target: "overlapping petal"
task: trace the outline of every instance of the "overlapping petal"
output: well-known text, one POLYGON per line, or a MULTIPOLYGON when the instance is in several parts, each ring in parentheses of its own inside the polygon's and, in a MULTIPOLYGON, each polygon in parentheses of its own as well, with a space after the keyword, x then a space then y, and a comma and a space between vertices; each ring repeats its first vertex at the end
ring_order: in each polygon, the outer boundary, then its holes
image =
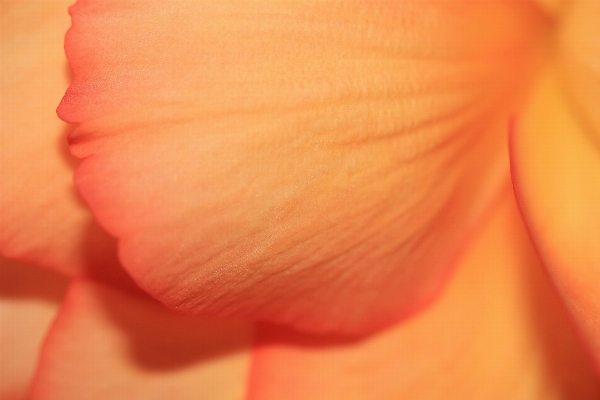
POLYGON ((596 366, 600 374, 600 299, 597 294, 600 283, 600 167, 600 26, 600 3, 595 1, 574 1, 566 11, 558 36, 557 51, 558 61, 556 67, 541 79, 529 105, 513 134, 512 147, 513 180, 520 206, 531 233, 550 273, 568 305, 596 361, 596 366))
POLYGON ((353 342, 317 338, 267 326, 258 327, 258 341, 254 355, 249 398, 253 400, 298 399, 439 399, 588 400, 600 397, 600 383, 568 320, 567 314, 550 281, 543 271, 524 229, 514 202, 511 197, 499 207, 483 232, 461 262, 455 277, 438 302, 409 321, 365 340, 353 342))
POLYGON ((0 399, 5 400, 22 400, 26 398, 38 359, 44 337, 57 312, 67 286, 67 280, 63 277, 48 271, 0 258, 0 399))
POLYGON ((598 206, 600 202, 600 153, 594 145, 591 135, 585 133, 584 123, 576 115, 568 102, 564 89, 554 73, 548 73, 540 82, 527 111, 517 122, 512 138, 511 151, 514 186, 522 213, 545 264, 579 324, 600 367, 600 300, 597 293, 600 283, 600 253, 599 240, 600 214, 598 206))
POLYGON ((69 155, 66 141, 68 126, 56 117, 55 108, 68 84, 69 78, 68 67, 62 48, 64 34, 70 23, 66 10, 71 0, 37 2, 25 1, 1 2, 0 49, 2 66, 0 108, 0 252, 3 256, 37 264, 71 275, 91 275, 123 283, 127 281, 123 272, 118 268, 115 241, 100 229, 75 192, 72 181, 75 159, 69 155))
POLYGON ((163 307, 147 297, 140 297, 125 291, 89 281, 75 281, 70 287, 58 317, 46 340, 31 394, 31 400, 56 399, 162 399, 166 398, 230 400, 243 399, 246 387, 246 375, 249 357, 248 350, 252 335, 252 325, 246 322, 229 320, 212 320, 176 316, 166 311, 163 307))
POLYGON ((247 316, 321 332, 365 333, 392 323, 430 299, 443 283, 459 251, 496 194, 504 176, 503 141, 506 121, 531 70, 532 48, 540 32, 541 18, 529 3, 517 1, 392 2, 382 1, 171 1, 165 2, 80 0, 71 10, 74 22, 66 40, 66 51, 75 76, 58 111, 63 119, 80 125, 70 136, 71 152, 85 159, 76 173, 76 183, 103 226, 120 240, 120 259, 139 284, 168 307, 185 313, 247 316))

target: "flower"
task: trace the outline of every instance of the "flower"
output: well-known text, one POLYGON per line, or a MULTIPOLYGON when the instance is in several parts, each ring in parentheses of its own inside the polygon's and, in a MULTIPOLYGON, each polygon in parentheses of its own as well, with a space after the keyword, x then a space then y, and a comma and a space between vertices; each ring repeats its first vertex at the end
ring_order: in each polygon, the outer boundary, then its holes
MULTIPOLYGON (((75 76, 58 112, 77 126, 69 135, 71 152, 86 159, 77 168, 76 183, 101 224, 119 240, 119 257, 137 284, 171 308, 184 313, 242 317, 246 320, 175 316, 136 288, 115 258, 114 241, 97 226, 68 183, 74 163, 57 144, 67 129, 48 113, 65 84, 62 58, 54 45, 64 28, 64 2, 33 4, 15 2, 3 6, 2 57, 12 69, 3 82, 2 134, 12 137, 2 142, 2 255, 64 273, 72 279, 57 318, 45 341, 31 391, 31 398, 203 397, 208 398, 447 398, 450 392, 461 398, 593 398, 599 393, 598 380, 567 318, 572 314, 592 359, 598 356, 593 267, 598 259, 593 240, 598 168, 597 150, 579 130, 582 119, 593 133, 597 123, 592 104, 598 79, 593 66, 593 43, 579 39, 592 36, 596 3, 580 1, 546 15, 529 2, 284 2, 148 2, 80 0, 72 9, 73 25, 65 45, 75 76), (506 121, 515 113, 510 155, 516 197, 533 241, 567 306, 568 315, 538 261, 507 188, 506 121), (572 98, 568 103, 559 94, 554 75, 538 65, 558 57, 572 98), (550 109, 561 132, 536 136, 550 109), (541 43, 555 30, 561 45, 547 56, 541 43), (289 330, 289 325, 302 331, 352 335, 348 337, 314 336, 289 330), (569 104, 577 104, 578 119, 569 116, 569 104), (591 229, 587 235, 573 236, 572 229, 591 229), (246 319, 275 322, 287 328, 246 319)), ((43 309, 44 320, 33 326, 38 337, 54 307, 34 302, 21 307, 5 287, 3 307, 21 327, 18 315, 43 309)), ((26 282, 38 288, 40 272, 11 264, 4 271, 24 270, 28 279, 11 272, 6 282, 26 282)), ((44 276, 51 295, 53 303, 64 289, 65 278, 44 276)), ((19 376, 19 386, 1 394, 18 396, 27 385, 27 366, 19 376)))

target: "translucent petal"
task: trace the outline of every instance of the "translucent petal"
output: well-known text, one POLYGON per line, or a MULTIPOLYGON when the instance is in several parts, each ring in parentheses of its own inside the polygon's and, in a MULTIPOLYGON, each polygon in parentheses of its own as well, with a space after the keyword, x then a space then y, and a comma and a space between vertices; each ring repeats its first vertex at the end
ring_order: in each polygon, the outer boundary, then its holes
POLYGON ((76 184, 104 227, 120 240, 120 259, 139 285, 169 307, 185 313, 244 316, 291 325, 305 330, 361 334, 391 324, 426 303, 442 286, 456 257, 502 184, 508 167, 503 155, 506 122, 528 78, 542 19, 529 3, 506 1, 371 2, 357 1, 172 1, 166 2, 82 0, 71 9, 73 24, 66 38, 66 51, 75 75, 58 111, 63 119, 80 124, 70 137, 72 153, 85 159, 76 173, 76 184))

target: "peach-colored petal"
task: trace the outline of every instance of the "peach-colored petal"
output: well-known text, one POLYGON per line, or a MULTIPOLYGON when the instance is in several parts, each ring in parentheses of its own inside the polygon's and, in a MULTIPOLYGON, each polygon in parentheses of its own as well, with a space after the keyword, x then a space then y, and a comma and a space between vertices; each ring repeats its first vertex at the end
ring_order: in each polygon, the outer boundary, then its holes
POLYGON ((511 151, 514 187, 522 213, 546 266, 589 342, 600 372, 600 234, 600 153, 593 143, 591 135, 586 135, 582 124, 568 104, 566 95, 559 85, 555 74, 549 72, 541 80, 525 113, 517 123, 512 137, 511 151))
POLYGON ((75 159, 69 155, 66 141, 68 126, 57 118, 55 108, 69 82, 68 69, 62 45, 64 35, 69 25, 67 9, 72 0, 42 1, 24 1, 0 2, 0 53, 2 68, 0 79, 0 253, 4 256, 48 267, 69 275, 82 274, 109 277, 113 280, 125 281, 125 274, 116 267, 116 247, 113 240, 97 226, 75 192, 72 181, 75 159))
POLYGON ((37 362, 43 339, 52 321, 55 316, 67 286, 66 278, 41 269, 0 258, 0 400, 22 400, 26 398, 37 362))
POLYGON ((66 299, 44 345, 42 356, 31 394, 31 400, 54 399, 116 400, 121 399, 191 399, 232 400, 244 398, 252 325, 245 322, 229 320, 213 320, 172 315, 153 300, 90 281, 75 281, 69 288, 66 299))
POLYGON ((321 339, 266 326, 258 327, 258 342, 254 353, 249 398, 253 400, 406 399, 431 400, 465 399, 506 400, 587 400, 600 398, 600 384, 568 321, 564 308, 543 271, 530 244, 513 201, 503 203, 465 258, 449 288, 437 303, 405 323, 363 341, 345 342, 333 339, 321 339))
POLYGON ((120 259, 139 285, 168 306, 181 312, 251 317, 320 332, 364 333, 391 324, 431 298, 440 288, 457 253, 499 189, 507 172, 502 150, 507 117, 527 78, 541 21, 528 2, 498 1, 243 1, 170 1, 166 2, 81 0, 71 9, 73 25, 66 39, 66 49, 75 77, 58 111, 63 119, 81 124, 70 138, 73 153, 85 159, 76 173, 76 184, 105 228, 120 239, 120 259))

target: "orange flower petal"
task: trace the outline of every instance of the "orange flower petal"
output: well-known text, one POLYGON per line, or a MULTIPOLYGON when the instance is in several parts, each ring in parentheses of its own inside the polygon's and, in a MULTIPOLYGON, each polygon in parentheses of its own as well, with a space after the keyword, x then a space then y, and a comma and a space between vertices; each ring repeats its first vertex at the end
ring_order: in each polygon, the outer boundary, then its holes
POLYGON ((600 286, 600 250, 599 244, 600 211, 600 154, 589 136, 585 134, 581 124, 570 108, 565 94, 560 88, 554 74, 549 73, 540 81, 530 105, 517 125, 512 138, 511 151, 514 187, 522 213, 545 264, 588 340, 600 369, 600 298, 598 290, 600 286))
POLYGON ((569 4, 571 0, 534 0, 542 9, 550 15, 554 17, 558 16, 558 15, 563 13, 566 8, 568 8, 569 4))
POLYGON ((600 101, 600 1, 576 0, 569 9, 561 28, 560 37, 561 64, 565 75, 569 90, 569 94, 576 103, 576 110, 586 126, 586 133, 591 134, 597 148, 600 149, 600 113, 599 109, 600 101))
POLYGON ((32 400, 53 399, 139 399, 156 398, 234 400, 243 398, 246 386, 246 372, 248 361, 248 349, 251 339, 251 325, 241 321, 213 320, 177 316, 169 313, 153 300, 89 281, 76 281, 70 287, 60 313, 47 338, 32 391, 32 400))
POLYGON ((5 400, 20 400, 26 398, 37 362, 43 339, 53 319, 58 311, 59 305, 67 286, 67 280, 63 277, 44 270, 0 258, 0 399, 5 400))
POLYGON ((490 400, 521 399, 589 400, 600 397, 600 383, 594 375, 589 361, 571 329, 565 310, 541 268, 524 230, 512 199, 503 203, 465 258, 449 288, 435 304, 411 320, 362 341, 352 342, 318 338, 264 326, 258 327, 258 341, 253 358, 249 400, 287 399, 291 400, 368 399, 482 399, 490 400))
POLYGON ((90 213, 78 198, 73 187, 72 176, 76 161, 69 155, 66 141, 68 126, 57 118, 55 108, 68 84, 68 68, 62 48, 64 34, 69 25, 67 10, 70 0, 37 2, 26 1, 2 2, 2 12, 0 18, 0 48, 2 63, 0 107, 2 111, 0 118, 0 253, 4 256, 48 267, 69 275, 82 274, 109 277, 114 281, 126 281, 125 274, 117 267, 115 243, 94 222, 90 213))
POLYGON ((144 289, 177 312, 251 317, 320 332, 365 333, 393 323, 430 299, 441 287, 457 254, 503 182, 506 171, 502 151, 507 117, 528 75, 533 47, 540 30, 540 18, 528 3, 507 1, 414 2, 314 1, 171 1, 165 2, 80 0, 71 10, 74 21, 65 43, 75 77, 58 111, 63 119, 81 124, 71 136, 71 151, 85 159, 76 173, 76 184, 105 228, 120 239, 120 260, 144 289))

